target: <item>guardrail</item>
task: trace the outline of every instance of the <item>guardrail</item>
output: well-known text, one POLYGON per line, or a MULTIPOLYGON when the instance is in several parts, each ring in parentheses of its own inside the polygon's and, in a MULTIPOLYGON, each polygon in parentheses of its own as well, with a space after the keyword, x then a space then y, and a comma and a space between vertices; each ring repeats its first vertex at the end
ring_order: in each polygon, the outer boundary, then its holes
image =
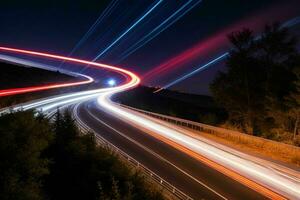
POLYGON ((118 104, 123 107, 152 117, 183 127, 194 130, 198 132, 203 132, 207 133, 223 138, 230 138, 241 143, 245 142, 249 142, 265 149, 273 150, 273 152, 279 153, 283 155, 287 155, 287 152, 291 153, 298 158, 300 158, 300 148, 295 146, 263 138, 251 135, 236 131, 204 124, 192 121, 179 118, 156 113, 135 108, 121 104, 118 104))
MULTIPOLYGON (((108 148, 119 155, 124 159, 128 161, 131 165, 137 169, 141 169, 141 170, 147 177, 152 179, 154 181, 160 185, 173 195, 175 197, 179 199, 186 200, 193 200, 193 199, 183 192, 168 182, 152 171, 139 162, 129 155, 99 135, 94 133, 96 140, 97 144, 108 148)), ((95 132, 93 131, 87 126, 77 117, 75 115, 76 122, 78 126, 83 133, 91 132, 95 132)))

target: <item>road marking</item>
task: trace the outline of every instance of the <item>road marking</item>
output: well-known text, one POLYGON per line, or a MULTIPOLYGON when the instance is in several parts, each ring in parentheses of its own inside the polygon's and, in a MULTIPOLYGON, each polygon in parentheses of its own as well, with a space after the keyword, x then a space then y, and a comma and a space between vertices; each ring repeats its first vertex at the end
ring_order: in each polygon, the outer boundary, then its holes
MULTIPOLYGON (((88 111, 86 112, 91 116, 97 121, 104 125, 110 129, 114 131, 123 137, 132 142, 149 153, 161 160, 162 160, 175 168, 179 171, 187 176, 198 183, 221 198, 225 200, 227 200, 227 198, 222 195, 204 183, 194 177, 185 171, 161 156, 150 149, 139 143, 131 138, 127 136, 123 133, 114 128, 101 120, 88 110, 86 108, 84 109, 88 111)), ((75 109, 77 109, 76 112, 78 113, 78 107, 75 109)), ((91 129, 93 130, 96 132, 98 132, 94 130, 95 129, 91 129)), ((78 114, 76 115, 78 116, 78 114)), ((98 135, 100 135, 99 133, 98 135)))

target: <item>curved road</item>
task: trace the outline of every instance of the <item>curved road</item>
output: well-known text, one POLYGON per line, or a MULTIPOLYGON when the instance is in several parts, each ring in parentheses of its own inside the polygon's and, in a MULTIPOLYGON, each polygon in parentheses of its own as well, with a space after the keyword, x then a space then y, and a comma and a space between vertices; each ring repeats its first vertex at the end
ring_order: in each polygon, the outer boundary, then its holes
POLYGON ((266 199, 265 197, 217 171, 164 143, 152 137, 145 132, 115 117, 108 113, 98 105, 96 99, 92 99, 78 104, 73 110, 76 114, 76 116, 96 133, 128 154, 133 157, 154 172, 169 182, 176 187, 195 199, 266 199))
POLYGON ((72 108, 74 115, 96 133, 125 152, 151 170, 190 196, 195 199, 264 199, 267 197, 275 199, 286 199, 282 195, 286 196, 293 199, 298 199, 300 191, 299 177, 292 177, 278 173, 268 166, 263 166, 210 145, 197 140, 179 132, 176 128, 171 129, 158 123, 150 122, 144 117, 139 116, 132 112, 123 110, 119 107, 111 102, 109 97, 115 93, 129 89, 135 86, 139 83, 139 78, 134 74, 128 71, 112 66, 76 59, 49 54, 9 48, 0 47, 0 50, 10 51, 37 56, 63 60, 105 68, 111 70, 127 75, 129 78, 125 84, 117 87, 100 89, 62 95, 35 101, 14 107, 15 111, 20 108, 27 109, 39 109, 51 116, 56 111, 57 107, 72 108), (215 161, 215 166, 209 164, 210 160, 215 161), (201 162, 200 157, 209 161, 209 162, 201 162), (280 192, 282 196, 272 191, 273 190, 280 192), (180 145, 171 145, 176 143, 180 143, 180 145))

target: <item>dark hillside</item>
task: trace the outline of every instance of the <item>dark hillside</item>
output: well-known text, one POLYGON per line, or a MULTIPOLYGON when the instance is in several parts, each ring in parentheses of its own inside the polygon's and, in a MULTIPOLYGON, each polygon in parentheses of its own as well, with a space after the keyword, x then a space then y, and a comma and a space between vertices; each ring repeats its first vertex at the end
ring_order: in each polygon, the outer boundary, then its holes
MULTIPOLYGON (((71 76, 58 72, 41 69, 30 67, 19 66, 14 64, 2 63, 0 62, 1 71, 0 76, 0 89, 16 88, 34 86, 44 85, 58 83, 79 81, 77 80, 83 80, 82 78, 76 77, 71 76)), ((96 84, 90 84, 78 86, 62 88, 53 89, 49 90, 27 93, 10 96, 0 97, 0 108, 6 107, 36 99, 42 98, 50 96, 69 93, 84 90, 102 87, 101 83, 96 84)))
POLYGON ((44 85, 54 83, 66 82, 71 81, 73 81, 77 78, 70 76, 66 75, 59 72, 49 71, 41 69, 28 67, 19 66, 12 64, 4 63, 0 63, 1 72, 0 75, 0 89, 4 89, 21 87, 25 87, 37 85, 44 85))
POLYGON ((223 122, 226 118, 226 114, 223 109, 219 108, 214 102, 212 98, 208 96, 182 93, 177 92, 168 90, 157 93, 152 93, 156 89, 143 86, 140 86, 135 89, 118 94, 113 97, 114 101, 130 106, 137 108, 159 113, 177 117, 209 124, 215 125, 223 122))

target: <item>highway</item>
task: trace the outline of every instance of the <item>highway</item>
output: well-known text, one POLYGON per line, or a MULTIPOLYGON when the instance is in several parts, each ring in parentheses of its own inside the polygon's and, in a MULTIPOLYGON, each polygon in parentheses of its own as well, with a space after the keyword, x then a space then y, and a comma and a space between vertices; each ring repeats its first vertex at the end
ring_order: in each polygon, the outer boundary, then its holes
MULTIPOLYGON (((151 170, 180 190, 187 194, 194 199, 267 199, 266 197, 244 185, 239 182, 232 179, 220 172, 201 162, 194 158, 150 135, 148 131, 134 124, 125 121, 115 116, 99 105, 97 100, 98 96, 105 95, 105 90, 92 95, 88 97, 84 95, 77 95, 76 99, 73 97, 76 93, 68 95, 62 95, 54 98, 50 98, 42 101, 37 101, 22 105, 23 110, 34 108, 38 110, 42 110, 50 116, 54 114, 59 106, 62 109, 70 109, 75 117, 86 124, 92 130, 97 134, 116 146, 137 160, 151 170)), ((19 109, 17 106, 15 109, 19 109)))
POLYGON ((243 185, 237 182, 217 171, 181 152, 153 137, 147 134, 147 132, 142 130, 119 119, 108 113, 102 108, 98 106, 97 101, 94 99, 77 104, 73 110, 77 117, 95 132, 133 157, 154 172, 190 196, 194 199, 266 199, 265 197, 243 185))
POLYGON ((66 109, 70 109, 76 117, 86 124, 89 128, 102 137, 113 144, 144 165, 149 169, 163 178, 180 190, 194 199, 265 199, 267 198, 217 171, 181 152, 159 140, 149 135, 144 131, 113 116, 106 111, 97 104, 97 96, 105 94, 100 92, 87 98, 85 95, 79 95, 73 99, 74 94, 68 96, 64 95, 42 100, 34 101, 15 108, 16 111, 21 108, 25 110, 32 109, 40 110, 49 116, 53 116, 59 106, 61 110, 66 109))
MULTIPOLYGON (((296 172, 285 174, 280 173, 270 166, 261 165, 246 157, 237 156, 234 152, 229 149, 222 149, 217 147, 217 144, 208 143, 189 136, 175 127, 170 127, 161 122, 149 118, 124 108, 110 101, 110 96, 116 93, 127 90, 138 85, 140 80, 135 74, 126 70, 112 66, 76 59, 42 53, 0 47, 1 50, 12 51, 20 53, 63 60, 105 68, 122 74, 128 77, 125 83, 116 87, 106 88, 80 92, 57 96, 22 104, 14 107, 14 110, 23 109, 35 109, 40 110, 49 116, 53 115, 58 107, 71 109, 76 119, 81 121, 97 134, 122 150, 154 172, 194 199, 264 199, 268 198, 275 199, 299 199, 300 195, 300 185, 299 177, 291 175, 296 172)), ((7 112, 7 110, 3 110, 0 112, 7 112)))

